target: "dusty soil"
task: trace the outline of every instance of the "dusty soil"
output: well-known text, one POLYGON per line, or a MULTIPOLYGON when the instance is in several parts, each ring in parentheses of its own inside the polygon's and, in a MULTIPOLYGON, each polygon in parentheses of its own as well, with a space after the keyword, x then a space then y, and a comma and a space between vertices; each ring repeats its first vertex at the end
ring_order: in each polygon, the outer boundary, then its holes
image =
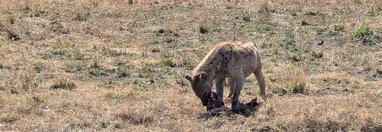
MULTIPOLYGON (((90 130, 109 131, 113 130, 122 131, 270 131, 382 131, 382 23, 382 2, 375 0, 347 0, 343 1, 333 0, 322 1, 298 0, 244 1, 239 4, 197 0, 189 1, 181 1, 169 0, 132 2, 120 0, 113 1, 101 0, 63 1, 49 0, 28 0, 24 1, 2 0, 0 4, 0 131, 73 131, 90 130), (212 117, 201 104, 199 100, 192 92, 190 84, 184 79, 216 43, 232 40, 251 41, 255 43, 262 55, 269 102, 247 117, 240 115, 212 117), (361 30, 366 27, 371 30, 361 30)), ((240 100, 245 103, 256 97, 259 92, 255 77, 251 76, 246 79, 240 100)), ((226 97, 224 101, 229 104, 226 97)))

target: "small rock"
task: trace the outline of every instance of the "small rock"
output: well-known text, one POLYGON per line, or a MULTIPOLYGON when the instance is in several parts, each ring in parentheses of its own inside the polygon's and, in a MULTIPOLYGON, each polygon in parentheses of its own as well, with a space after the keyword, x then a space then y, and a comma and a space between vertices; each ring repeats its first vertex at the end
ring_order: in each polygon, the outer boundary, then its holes
POLYGON ((248 16, 244 16, 243 19, 244 21, 249 22, 251 21, 250 17, 248 16))
POLYGON ((318 14, 318 12, 308 11, 310 12, 306 12, 305 15, 307 15, 314 16, 318 14))
POLYGON ((12 89, 10 90, 11 94, 18 94, 18 91, 12 89))
POLYGON ((345 27, 342 25, 334 25, 334 30, 337 31, 344 31, 345 27))
POLYGON ((203 26, 200 26, 199 28, 199 32, 203 34, 207 34, 209 32, 207 27, 203 26))
POLYGON ((318 45, 323 45, 324 43, 323 39, 322 41, 321 39, 318 43, 318 45))
POLYGON ((0 124, 0 128, 5 127, 5 124, 1 123, 0 124))
POLYGON ((158 48, 154 48, 150 51, 153 52, 160 52, 160 49, 158 48))
POLYGON ((54 113, 54 111, 47 106, 45 106, 42 110, 44 111, 42 112, 49 113, 54 113))
POLYGON ((301 24, 302 26, 311 25, 305 21, 301 21, 301 24))

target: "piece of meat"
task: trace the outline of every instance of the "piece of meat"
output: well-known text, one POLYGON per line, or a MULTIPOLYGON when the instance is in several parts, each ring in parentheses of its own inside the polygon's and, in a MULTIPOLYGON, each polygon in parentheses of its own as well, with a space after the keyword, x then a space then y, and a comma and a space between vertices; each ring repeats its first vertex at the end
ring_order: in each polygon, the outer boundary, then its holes
POLYGON ((224 106, 224 103, 222 99, 220 98, 219 97, 215 92, 211 92, 208 96, 209 96, 207 104, 207 111, 213 116, 218 116, 222 111, 227 112, 228 110, 228 108, 224 106))
MULTIPOLYGON (((224 112, 229 115, 233 113, 226 107, 225 106, 223 101, 215 92, 211 92, 208 96, 207 106, 207 110, 212 116, 216 116, 220 115, 221 112, 224 112)), ((253 99, 249 102, 245 104, 241 103, 239 105, 239 109, 238 113, 247 116, 251 115, 251 113, 257 109, 257 106, 259 106, 259 102, 258 104, 257 99, 256 97, 255 99, 253 99)))
POLYGON ((248 103, 244 104, 240 103, 239 108, 238 114, 239 113, 240 113, 244 115, 244 116, 248 116, 251 115, 252 112, 256 110, 257 110, 257 106, 259 106, 259 102, 258 104, 257 99, 256 97, 255 99, 253 99, 248 103))
POLYGON ((218 97, 218 96, 215 92, 211 92, 209 95, 209 96, 207 104, 207 111, 210 111, 214 109, 219 108, 222 106, 224 106, 224 104, 223 100, 218 97))
POLYGON ((253 109, 257 109, 255 108, 260 105, 259 104, 257 101, 257 98, 253 99, 248 103, 244 105, 246 106, 246 107, 253 110, 253 109))

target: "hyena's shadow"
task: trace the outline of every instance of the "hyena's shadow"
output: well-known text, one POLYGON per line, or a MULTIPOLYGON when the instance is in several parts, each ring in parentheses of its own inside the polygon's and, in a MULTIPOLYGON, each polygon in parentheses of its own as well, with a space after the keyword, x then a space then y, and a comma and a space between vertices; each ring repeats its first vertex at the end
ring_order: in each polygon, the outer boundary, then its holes
MULTIPOLYGON (((227 116, 229 117, 239 115, 246 117, 250 117, 250 116, 255 114, 258 109, 260 108, 261 104, 262 103, 258 103, 256 98, 252 100, 251 101, 251 102, 245 104, 241 103, 239 103, 239 112, 233 113, 235 112, 232 112, 231 108, 226 108, 229 110, 211 111, 205 112, 198 115, 197 119, 204 119, 206 120, 214 117, 221 116, 227 116)), ((225 107, 224 105, 223 107, 225 107)))

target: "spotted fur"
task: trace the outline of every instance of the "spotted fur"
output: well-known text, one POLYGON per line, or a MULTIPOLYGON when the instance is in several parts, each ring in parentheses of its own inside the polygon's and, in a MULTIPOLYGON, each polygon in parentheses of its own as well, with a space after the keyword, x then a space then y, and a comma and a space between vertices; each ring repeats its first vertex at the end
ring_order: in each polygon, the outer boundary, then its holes
POLYGON ((238 110, 239 98, 240 94, 244 81, 246 77, 253 73, 256 77, 260 88, 260 94, 266 102, 265 84, 262 72, 262 66, 259 52, 257 50, 252 42, 248 42, 244 43, 236 41, 237 42, 223 42, 216 45, 195 68, 192 72, 192 76, 186 76, 186 79, 190 81, 193 90, 196 96, 200 98, 204 106, 208 105, 207 104, 208 98, 208 94, 211 93, 211 89, 213 81, 215 80, 216 90, 217 94, 221 99, 223 96, 223 82, 227 77, 230 90, 229 97, 232 97, 232 109, 234 112, 238 110))

